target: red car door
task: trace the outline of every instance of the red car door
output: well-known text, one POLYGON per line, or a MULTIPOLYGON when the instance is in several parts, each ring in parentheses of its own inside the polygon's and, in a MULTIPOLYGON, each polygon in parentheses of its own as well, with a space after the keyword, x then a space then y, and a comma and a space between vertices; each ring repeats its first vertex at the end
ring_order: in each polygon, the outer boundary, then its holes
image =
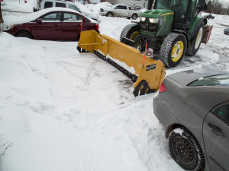
POLYGON ((51 12, 53 13, 49 13, 41 17, 42 22, 37 24, 33 26, 32 31, 32 35, 33 33, 34 38, 38 39, 47 40, 62 40, 63 38, 61 33, 62 25, 61 20, 60 22, 61 16, 61 12, 51 12))
MULTIPOLYGON (((75 13, 71 13, 65 12, 63 14, 62 31, 62 35, 64 40, 75 41, 76 41, 78 37, 79 39, 79 35, 81 31, 81 15, 75 13)), ((84 22, 84 19, 83 20, 84 22)))

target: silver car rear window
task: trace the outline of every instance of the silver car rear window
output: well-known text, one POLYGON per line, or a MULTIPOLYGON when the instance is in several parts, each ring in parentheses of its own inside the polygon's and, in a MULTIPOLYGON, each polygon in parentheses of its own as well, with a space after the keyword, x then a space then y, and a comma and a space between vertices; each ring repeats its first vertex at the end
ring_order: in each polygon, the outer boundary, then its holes
POLYGON ((215 76, 202 77, 197 80, 194 81, 187 85, 187 86, 191 87, 198 86, 229 86, 229 75, 213 75, 215 76))

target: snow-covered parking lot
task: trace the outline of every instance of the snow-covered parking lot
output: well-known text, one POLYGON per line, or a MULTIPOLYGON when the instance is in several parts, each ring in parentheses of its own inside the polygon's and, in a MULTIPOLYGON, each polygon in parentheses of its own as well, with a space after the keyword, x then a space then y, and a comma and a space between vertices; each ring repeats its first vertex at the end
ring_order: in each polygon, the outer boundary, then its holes
MULTIPOLYGON (((135 98, 132 93, 133 89, 131 80, 107 63, 90 53, 79 54, 76 48, 78 42, 61 42, 34 40, 23 38, 16 38, 6 33, 0 33, 0 148, 3 155, 0 159, 0 170, 5 171, 155 171, 182 170, 170 157, 166 140, 161 125, 154 115, 152 105, 154 94, 135 98)), ((168 75, 179 71, 210 66, 224 70, 229 72, 229 36, 223 35, 223 29, 229 25, 229 16, 216 16, 215 20, 208 20, 214 26, 211 38, 207 45, 202 44, 198 53, 193 57, 186 57, 178 67, 166 70, 168 75)), ((122 29, 132 21, 122 18, 100 17, 101 21, 100 26, 100 32, 118 40, 122 29)), ((9 20, 19 14, 11 13, 4 14, 5 20, 9 20)))

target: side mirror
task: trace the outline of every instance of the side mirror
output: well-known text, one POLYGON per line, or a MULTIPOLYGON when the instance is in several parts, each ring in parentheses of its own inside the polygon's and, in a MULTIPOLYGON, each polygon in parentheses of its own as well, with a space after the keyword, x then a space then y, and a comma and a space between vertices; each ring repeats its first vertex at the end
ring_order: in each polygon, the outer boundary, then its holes
POLYGON ((39 24, 43 23, 42 22, 42 20, 43 19, 40 18, 36 19, 36 22, 39 24))

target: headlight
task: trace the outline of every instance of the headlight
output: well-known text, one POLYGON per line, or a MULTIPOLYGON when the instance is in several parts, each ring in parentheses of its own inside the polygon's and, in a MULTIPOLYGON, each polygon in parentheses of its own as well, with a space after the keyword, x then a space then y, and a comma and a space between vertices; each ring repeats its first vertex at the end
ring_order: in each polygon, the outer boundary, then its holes
POLYGON ((149 22, 152 23, 157 23, 159 20, 159 18, 149 18, 149 22))
POLYGON ((141 17, 140 20, 141 22, 145 22, 146 18, 145 17, 141 17))
POLYGON ((9 30, 15 26, 13 25, 3 25, 3 30, 5 31, 9 30))

